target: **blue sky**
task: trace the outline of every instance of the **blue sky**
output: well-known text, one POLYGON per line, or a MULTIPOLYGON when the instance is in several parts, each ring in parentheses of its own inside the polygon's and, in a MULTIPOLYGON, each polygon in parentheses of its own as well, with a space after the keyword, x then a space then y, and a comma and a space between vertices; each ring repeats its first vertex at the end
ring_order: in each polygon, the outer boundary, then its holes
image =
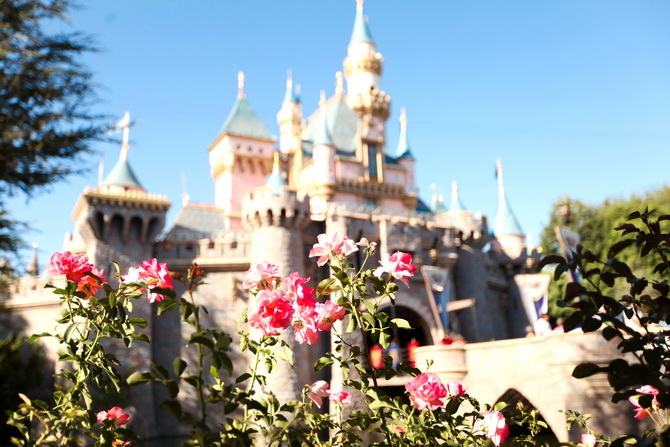
MULTIPOLYGON (((392 114, 387 124, 389 149, 396 150, 400 107, 407 108, 409 137, 417 162, 417 175, 421 198, 430 201, 432 183, 442 186, 448 197, 451 180, 458 181, 462 200, 468 208, 492 216, 496 206, 495 158, 501 158, 509 200, 525 232, 537 239, 554 201, 565 194, 595 204, 606 198, 639 194, 667 183, 670 152, 670 2, 663 0, 573 0, 551 1, 523 0, 452 0, 432 1, 366 0, 365 8, 371 32, 384 58, 383 89, 392 96, 392 114)), ((304 112, 316 110, 320 90, 334 93, 336 71, 341 70, 352 28, 355 9, 355 0, 138 1, 126 0, 94 0, 71 14, 71 29, 93 34, 103 51, 84 58, 101 87, 97 110, 121 118, 126 109, 137 123, 131 130, 130 162, 147 191, 168 195, 173 204, 168 219, 171 223, 181 205, 181 175, 183 171, 192 201, 212 202, 214 193, 206 153, 229 113, 237 92, 236 72, 245 71, 247 99, 276 135, 276 114, 284 94, 287 68, 293 71, 294 82, 301 84, 304 112)), ((85 185, 96 185, 98 156, 88 159, 89 173, 55 185, 51 190, 27 201, 23 196, 9 202, 16 218, 29 222, 36 230, 25 235, 27 242, 38 241, 42 265, 53 251, 62 251, 63 235, 74 227, 69 214, 85 185)), ((104 154, 107 171, 117 161, 119 146, 103 143, 93 148, 104 154)))

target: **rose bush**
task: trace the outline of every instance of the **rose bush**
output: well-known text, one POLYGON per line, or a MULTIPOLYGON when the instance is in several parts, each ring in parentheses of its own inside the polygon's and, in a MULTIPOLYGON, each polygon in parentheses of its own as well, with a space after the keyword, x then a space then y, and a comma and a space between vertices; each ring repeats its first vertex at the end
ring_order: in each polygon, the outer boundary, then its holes
MULTIPOLYGON (((89 437, 98 446, 125 446, 142 441, 128 426, 130 416, 117 406, 101 411, 95 393, 156 384, 165 388, 166 400, 160 404, 190 433, 189 446, 258 445, 360 446, 366 442, 382 446, 467 445, 538 445, 534 437, 545 424, 538 419, 536 411, 528 413, 499 404, 494 408, 478 403, 459 382, 443 383, 437 373, 419 371, 408 361, 395 365, 391 357, 383 358, 379 368, 370 367, 368 340, 388 350, 393 331, 408 328, 407 321, 392 317, 379 308, 385 302, 395 303, 398 282, 407 286, 416 269, 409 253, 381 253, 379 265, 365 268, 377 245, 334 234, 320 235, 309 254, 320 265, 328 265, 330 276, 313 287, 297 272, 281 278, 278 267, 267 262, 250 265, 242 285, 250 294, 248 311, 240 319, 238 339, 241 351, 250 353, 251 362, 241 370, 230 357, 234 337, 218 329, 205 327, 200 320, 204 309, 194 300, 194 291, 203 285, 205 273, 194 264, 184 275, 169 271, 167 265, 151 258, 121 274, 117 266, 118 287, 113 287, 84 255, 55 254, 48 267, 51 273, 66 276, 66 285, 53 291, 62 298, 64 309, 57 334, 40 334, 32 338, 55 336, 64 346, 60 359, 73 365, 58 372, 59 382, 52 404, 29 399, 12 415, 11 423, 20 429, 24 439, 14 441, 18 445, 74 445, 89 437), (178 310, 183 324, 191 327, 192 332, 185 342, 196 352, 193 358, 175 358, 172 366, 150 364, 150 369, 128 375, 105 340, 120 340, 126 350, 151 341, 142 330, 148 324, 133 312, 133 301, 148 300, 160 316, 178 310), (271 374, 279 362, 292 362, 285 334, 299 344, 313 345, 326 331, 332 339, 333 349, 315 362, 315 372, 330 366, 342 371, 344 388, 331 391, 328 383, 321 380, 303 387, 301 399, 281 402, 268 386, 271 374), (405 397, 390 397, 378 381, 405 375, 405 397), (347 257, 360 250, 364 256, 363 265, 355 269, 347 257), (173 291, 173 279, 184 282, 187 293, 180 297, 173 291), (194 409, 183 405, 180 397, 186 394, 197 400, 194 409), (510 419, 520 428, 508 442, 510 419), (219 425, 212 422, 214 407, 219 413, 219 425), (324 404, 329 403, 330 413, 322 413, 324 404)), ((662 424, 660 411, 665 410, 664 393, 655 384, 636 388, 629 396, 638 415, 647 414, 662 424)), ((599 442, 595 433, 587 432, 578 445, 593 447, 599 442)), ((586 418, 570 413, 570 422, 583 423, 586 418)))

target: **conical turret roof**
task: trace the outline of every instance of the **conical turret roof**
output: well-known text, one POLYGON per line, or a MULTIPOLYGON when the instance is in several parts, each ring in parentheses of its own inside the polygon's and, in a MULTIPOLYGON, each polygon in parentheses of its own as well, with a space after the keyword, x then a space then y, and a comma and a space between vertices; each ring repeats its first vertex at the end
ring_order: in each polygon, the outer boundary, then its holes
POLYGON ((238 82, 239 90, 236 102, 221 129, 219 134, 227 134, 264 140, 274 141, 276 139, 256 113, 249 103, 244 92, 244 76, 241 72, 238 76, 238 82))
POLYGON ((414 158, 412 154, 407 132, 407 123, 406 112, 404 108, 401 109, 400 124, 400 131, 398 145, 396 153, 397 158, 414 158))
POLYGON ((467 211, 467 209, 460 199, 458 189, 457 182, 453 180, 452 185, 452 189, 451 200, 449 209, 449 213, 453 215, 462 211, 467 211))
POLYGON ((492 231, 492 236, 515 235, 524 235, 520 225, 510 205, 505 192, 501 163, 498 159, 496 167, 496 173, 498 180, 498 203, 495 215, 492 231))
POLYGON ((368 42, 374 44, 374 42, 363 11, 363 0, 357 0, 357 6, 356 13, 353 30, 350 42, 352 44, 359 42, 368 42))

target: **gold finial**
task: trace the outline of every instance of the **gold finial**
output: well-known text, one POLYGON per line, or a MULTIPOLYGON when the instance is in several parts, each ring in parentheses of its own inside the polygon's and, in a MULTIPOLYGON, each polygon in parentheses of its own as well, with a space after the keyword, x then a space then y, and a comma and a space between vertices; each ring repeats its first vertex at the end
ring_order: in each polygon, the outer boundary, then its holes
POLYGON ((356 7, 356 11, 358 12, 362 12, 363 10, 363 6, 364 0, 356 0, 357 5, 356 7))
POLYGON ((342 72, 338 71, 337 73, 336 71, 336 89, 335 93, 339 95, 343 94, 344 90, 343 81, 343 77, 342 72))
POLYGON ((320 108, 325 109, 326 105, 326 97, 325 90, 321 90, 320 93, 320 97, 319 104, 320 108))
POLYGON ((244 75, 243 71, 239 71, 238 74, 238 98, 242 99, 246 97, 244 90, 244 75))
POLYGON ((292 71, 293 70, 289 69, 287 71, 287 80, 286 84, 287 90, 293 89, 292 88, 293 84, 292 79, 292 71))
POLYGON ((407 122, 406 113, 406 109, 403 107, 402 106, 400 113, 400 117, 399 119, 401 126, 405 126, 407 122))
POLYGON ((300 84, 296 84, 295 89, 295 94, 297 98, 300 98, 301 90, 301 86, 300 84))

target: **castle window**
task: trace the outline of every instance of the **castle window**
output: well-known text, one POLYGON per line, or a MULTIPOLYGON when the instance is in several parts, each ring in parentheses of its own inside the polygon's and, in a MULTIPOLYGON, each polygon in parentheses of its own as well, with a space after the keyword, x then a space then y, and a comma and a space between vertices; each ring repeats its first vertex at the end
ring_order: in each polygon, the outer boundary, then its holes
POLYGON ((368 156, 368 171, 371 179, 373 178, 377 178, 378 174, 377 159, 377 155, 376 146, 368 144, 367 148, 368 156))
POLYGON ((375 199, 371 198, 365 198, 364 203, 367 206, 375 207, 377 206, 377 202, 375 199))

